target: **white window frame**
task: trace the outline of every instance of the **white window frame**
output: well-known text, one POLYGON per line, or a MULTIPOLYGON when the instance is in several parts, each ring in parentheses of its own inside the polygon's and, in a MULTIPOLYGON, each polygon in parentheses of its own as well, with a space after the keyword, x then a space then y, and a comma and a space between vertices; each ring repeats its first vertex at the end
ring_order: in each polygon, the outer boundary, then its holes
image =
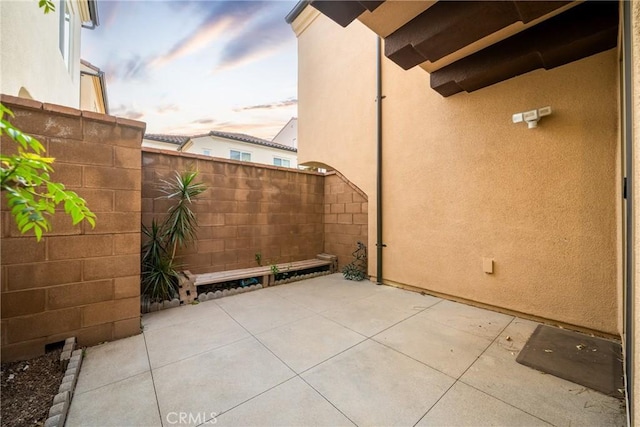
POLYGON ((274 156, 273 159, 273 165, 275 166, 291 168, 291 163, 290 159, 283 158, 274 156), (279 161, 280 163, 279 165, 275 162, 279 161), (286 162, 287 164, 285 165, 284 163, 286 162))
POLYGON ((231 160, 244 161, 251 162, 251 153, 238 150, 231 149, 230 152, 230 158, 231 160), (239 158, 235 159, 233 158, 233 154, 234 152, 239 154, 239 158), (243 158, 246 157, 248 158, 243 158))
POLYGON ((72 71, 72 63, 71 59, 73 51, 73 36, 74 28, 73 11, 67 0, 61 0, 59 6, 60 19, 59 32, 59 48, 64 62, 67 69, 71 74, 72 71))

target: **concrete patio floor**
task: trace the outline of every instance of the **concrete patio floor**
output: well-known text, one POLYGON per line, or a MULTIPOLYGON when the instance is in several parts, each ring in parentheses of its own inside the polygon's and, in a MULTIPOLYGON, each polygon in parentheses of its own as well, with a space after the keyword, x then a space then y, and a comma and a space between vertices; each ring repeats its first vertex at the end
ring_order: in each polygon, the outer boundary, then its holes
POLYGON ((506 425, 602 426, 627 425, 621 401, 516 363, 515 358, 538 323, 519 318, 369 282, 349 282, 336 274, 144 315, 142 319, 143 334, 87 349, 66 426, 140 426, 203 425, 270 426, 344 425, 413 426, 506 425))

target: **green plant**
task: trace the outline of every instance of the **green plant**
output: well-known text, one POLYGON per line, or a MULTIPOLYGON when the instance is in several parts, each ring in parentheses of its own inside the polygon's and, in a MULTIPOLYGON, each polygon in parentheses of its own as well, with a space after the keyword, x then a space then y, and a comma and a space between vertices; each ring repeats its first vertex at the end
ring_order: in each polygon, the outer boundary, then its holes
POLYGON ((172 259, 169 256, 166 249, 166 243, 162 226, 158 224, 155 218, 154 218, 150 227, 142 226, 142 230, 145 237, 144 243, 142 247, 141 262, 141 278, 142 294, 152 301, 160 301, 174 299, 178 294, 178 274, 172 259))
POLYGON ((262 256, 260 252, 256 252, 258 253, 255 253, 255 260, 258 265, 258 266, 262 266, 262 256))
POLYGON ((366 272, 367 266, 367 253, 366 246, 362 242, 358 241, 357 244, 357 249, 353 253, 354 259, 355 260, 345 266, 342 271, 344 277, 348 280, 360 281, 368 277, 366 272))
POLYGON ((50 175, 53 170, 52 165, 55 159, 50 157, 43 157, 45 150, 43 145, 36 139, 24 133, 5 119, 5 115, 13 117, 11 110, 0 104, 0 136, 6 134, 17 146, 17 154, 5 154, 9 151, 5 146, 0 154, 0 190, 5 192, 9 207, 19 230, 23 234, 29 231, 33 232, 37 240, 41 240, 43 232, 51 230, 51 225, 47 217, 54 214, 56 206, 63 204, 65 213, 71 217, 74 225, 86 220, 91 226, 95 227, 95 216, 86 205, 86 201, 73 191, 67 190, 63 184, 51 180, 50 175))
POLYGON ((175 180, 171 181, 162 180, 161 187, 162 197, 177 202, 169 208, 165 220, 159 224, 154 217, 149 228, 143 224, 142 230, 145 237, 142 247, 141 260, 141 283, 143 296, 152 302, 176 298, 178 294, 178 267, 175 262, 175 255, 178 246, 184 247, 196 239, 197 220, 195 214, 191 209, 191 205, 196 197, 207 189, 203 184, 194 182, 198 172, 187 172, 180 174, 175 172, 175 180))
POLYGON ((276 264, 272 264, 270 267, 271 272, 275 275, 279 273, 280 271, 277 265, 276 264))
POLYGON ((50 0, 39 0, 39 7, 43 9, 45 14, 49 13, 55 10, 55 4, 50 0))
POLYGON ((182 247, 196 239, 195 231, 197 227, 197 222, 195 214, 190 207, 193 199, 206 190, 205 184, 193 182, 199 172, 192 171, 181 174, 176 172, 173 181, 162 180, 161 191, 166 195, 165 197, 170 200, 176 200, 176 204, 169 209, 164 224, 165 236, 167 243, 171 249, 171 258, 173 261, 178 246, 182 247))

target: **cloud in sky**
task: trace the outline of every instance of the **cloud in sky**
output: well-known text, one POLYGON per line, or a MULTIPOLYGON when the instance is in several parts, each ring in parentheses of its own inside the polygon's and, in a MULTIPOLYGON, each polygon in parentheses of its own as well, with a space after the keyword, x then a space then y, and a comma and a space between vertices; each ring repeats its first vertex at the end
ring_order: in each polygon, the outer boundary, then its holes
POLYGON ((212 124, 216 123, 216 120, 209 118, 202 118, 193 121, 190 123, 197 124, 212 124))
POLYGON ((204 13, 206 18, 189 34, 180 40, 165 54, 158 57, 152 62, 152 66, 161 66, 187 55, 196 53, 208 46, 210 43, 224 35, 228 36, 241 30, 243 26, 261 12, 268 3, 260 1, 205 2, 205 1, 191 3, 175 2, 183 8, 187 5, 196 13, 204 13))
POLYGON ((162 104, 164 105, 160 105, 156 108, 156 112, 159 114, 171 113, 180 111, 180 107, 176 104, 162 104))
POLYGON ((235 123, 231 122, 226 124, 219 124, 214 130, 221 131, 242 133, 262 138, 268 140, 270 140, 281 130, 285 123, 281 121, 264 121, 260 123, 235 123))
POLYGON ((135 109, 124 104, 119 104, 120 105, 110 107, 110 114, 135 120, 139 120, 146 116, 145 114, 135 109))
POLYGON ((112 114, 146 121, 148 133, 195 134, 216 130, 243 132, 268 139, 279 131, 295 112, 296 104, 296 37, 284 17, 295 5, 296 1, 234 1, 212 0, 190 1, 132 1, 100 0, 98 4, 102 26, 83 34, 82 56, 106 72, 112 114), (215 67, 219 70, 234 68, 232 73, 212 73, 215 67), (254 63, 262 58, 258 68, 254 63))
POLYGON ((283 18, 279 13, 273 13, 265 19, 260 20, 240 33, 225 45, 218 63, 213 71, 221 71, 226 70, 258 60, 270 55, 277 51, 288 42, 295 42, 295 37, 292 31, 286 26, 280 24, 283 18))
POLYGON ((266 104, 261 104, 246 106, 233 109, 236 112, 248 111, 253 110, 271 110, 281 108, 285 108, 298 105, 298 100, 294 98, 290 98, 285 100, 284 100, 266 104))
POLYGON ((139 54, 132 54, 127 58, 110 62, 106 71, 107 80, 146 80, 148 77, 148 67, 151 60, 148 58, 144 58, 139 54))

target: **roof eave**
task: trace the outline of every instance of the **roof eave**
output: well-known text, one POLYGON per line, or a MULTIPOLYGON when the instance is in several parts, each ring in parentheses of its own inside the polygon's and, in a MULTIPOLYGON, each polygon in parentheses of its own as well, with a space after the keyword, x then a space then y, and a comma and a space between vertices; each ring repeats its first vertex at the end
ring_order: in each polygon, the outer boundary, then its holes
POLYGON ((288 24, 291 24, 300 14, 310 3, 310 0, 300 0, 288 14, 286 15, 285 20, 288 24))

